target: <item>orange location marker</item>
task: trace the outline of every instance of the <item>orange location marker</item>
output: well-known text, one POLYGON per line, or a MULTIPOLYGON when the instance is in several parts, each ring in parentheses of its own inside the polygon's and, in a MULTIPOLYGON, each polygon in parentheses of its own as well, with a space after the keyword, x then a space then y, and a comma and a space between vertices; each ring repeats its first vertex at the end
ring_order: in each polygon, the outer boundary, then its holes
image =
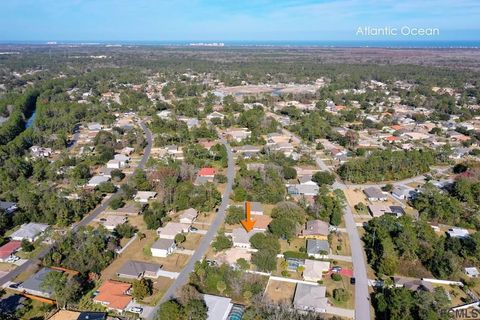
POLYGON ((255 219, 251 220, 251 215, 250 202, 248 201, 245 202, 245 207, 246 219, 241 221, 242 224, 247 232, 250 232, 253 228, 255 224, 256 220, 255 219))

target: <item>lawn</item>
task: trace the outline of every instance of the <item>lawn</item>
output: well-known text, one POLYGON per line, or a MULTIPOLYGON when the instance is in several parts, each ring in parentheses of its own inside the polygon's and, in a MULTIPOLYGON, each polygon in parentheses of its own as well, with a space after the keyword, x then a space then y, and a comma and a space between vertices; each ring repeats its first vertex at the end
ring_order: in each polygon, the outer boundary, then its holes
POLYGON ((299 252, 300 250, 300 248, 306 248, 306 240, 304 239, 298 238, 294 238, 289 243, 285 240, 279 240, 281 248, 281 251, 282 253, 286 251, 294 251, 299 252))
POLYGON ((329 300, 334 306, 349 309, 355 309, 355 294, 354 285, 350 284, 350 279, 347 277, 342 277, 341 281, 336 281, 332 280, 330 276, 323 277, 323 285, 325 285, 327 290, 327 297, 329 297, 329 300), (348 293, 348 297, 347 301, 338 301, 333 298, 333 290, 337 288, 341 288, 345 289, 348 293))
POLYGON ((270 280, 265 290, 264 297, 268 300, 274 303, 279 303, 289 305, 292 303, 295 291, 296 285, 295 283, 280 281, 270 280))
POLYGON ((102 279, 109 279, 113 277, 118 269, 127 261, 130 260, 142 261, 161 264, 165 270, 179 272, 186 264, 188 262, 189 256, 174 253, 168 257, 164 258, 152 257, 149 250, 151 246, 156 240, 156 234, 154 230, 149 230, 145 232, 146 238, 141 240, 137 238, 134 242, 106 268, 102 272, 102 279))
POLYGON ((203 236, 203 235, 195 233, 190 233, 186 235, 186 241, 179 245, 182 247, 189 250, 194 250, 198 247, 203 236))
POLYGON ((357 204, 361 202, 366 203, 366 198, 363 192, 359 189, 352 189, 348 188, 343 190, 348 203, 352 208, 357 204))

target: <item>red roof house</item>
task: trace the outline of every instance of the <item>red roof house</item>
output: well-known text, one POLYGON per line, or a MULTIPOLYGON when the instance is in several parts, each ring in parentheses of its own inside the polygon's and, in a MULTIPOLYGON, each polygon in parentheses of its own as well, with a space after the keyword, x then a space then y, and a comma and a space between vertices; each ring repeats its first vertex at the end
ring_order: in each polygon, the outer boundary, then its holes
POLYGON ((198 172, 198 176, 203 177, 209 177, 213 178, 215 174, 216 170, 213 168, 210 167, 206 167, 199 170, 201 171, 198 172))
POLYGON ((132 301, 133 297, 127 293, 131 287, 131 284, 111 280, 107 280, 100 286, 98 295, 93 300, 104 305, 109 309, 111 309, 119 311, 123 311, 131 301, 132 301))
POLYGON ((11 255, 17 251, 21 246, 21 241, 11 241, 6 244, 0 247, 0 261, 4 261, 5 260, 11 255))

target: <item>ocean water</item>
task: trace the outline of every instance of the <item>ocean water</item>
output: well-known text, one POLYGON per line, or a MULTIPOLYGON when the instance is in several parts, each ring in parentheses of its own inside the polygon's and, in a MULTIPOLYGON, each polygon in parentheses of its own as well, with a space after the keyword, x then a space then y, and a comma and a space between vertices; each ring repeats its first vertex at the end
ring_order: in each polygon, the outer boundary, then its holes
POLYGON ((52 40, 50 41, 0 41, 0 44, 55 45, 70 45, 103 46, 189 46, 192 44, 205 43, 203 44, 222 43, 224 47, 337 47, 341 48, 358 47, 391 48, 480 48, 480 40, 412 40, 408 41, 400 40, 361 40, 329 41, 325 40, 319 41, 299 41, 289 40, 279 41, 245 40, 239 41, 217 40, 186 40, 164 41, 98 41, 94 40, 90 41, 71 41, 67 40, 57 41, 52 40))

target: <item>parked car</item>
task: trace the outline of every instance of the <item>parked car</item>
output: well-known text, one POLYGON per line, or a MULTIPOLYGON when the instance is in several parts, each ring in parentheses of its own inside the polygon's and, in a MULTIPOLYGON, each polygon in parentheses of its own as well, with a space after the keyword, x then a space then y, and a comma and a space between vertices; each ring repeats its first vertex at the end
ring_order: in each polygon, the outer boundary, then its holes
POLYGON ((7 259, 6 262, 11 263, 13 263, 19 260, 20 258, 14 255, 10 255, 7 259))
POLYGON ((143 312, 143 308, 139 307, 132 307, 127 310, 130 312, 139 314, 143 312))
POLYGON ((189 232, 194 232, 198 231, 198 228, 191 226, 190 226, 189 230, 191 231, 189 232))
POLYGON ((356 281, 355 277, 351 277, 353 278, 350 278, 350 283, 353 285, 355 285, 356 281))
POLYGON ((334 273, 338 273, 342 271, 342 267, 338 266, 333 266, 331 269, 332 272, 334 273))

